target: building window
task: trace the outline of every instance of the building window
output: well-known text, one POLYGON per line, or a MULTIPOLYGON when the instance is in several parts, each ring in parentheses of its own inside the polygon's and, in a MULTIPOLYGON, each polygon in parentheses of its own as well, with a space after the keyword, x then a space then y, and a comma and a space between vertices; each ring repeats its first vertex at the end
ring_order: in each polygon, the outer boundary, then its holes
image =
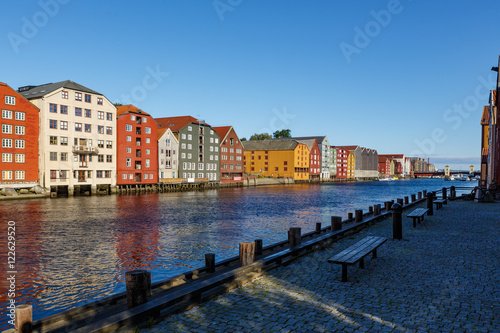
POLYGON ((7 119, 12 119, 12 111, 8 110, 2 110, 2 118, 7 119))
POLYGON ((2 153, 2 162, 4 163, 8 163, 12 162, 12 153, 2 153))
POLYGON ((151 128, 149 127, 145 127, 145 133, 147 134, 151 134, 151 128))
POLYGON ((17 111, 15 113, 15 119, 17 120, 24 121, 25 119, 25 112, 21 112, 17 111))
POLYGON ((104 155, 100 154, 96 157, 98 158, 98 162, 104 162, 104 155))
POLYGON ((82 101, 82 93, 76 92, 75 93, 75 100, 78 101, 82 101))
POLYGON ((49 143, 52 145, 57 145, 57 136, 50 136, 49 139, 49 143))
POLYGON ((25 163, 25 154, 15 154, 15 162, 18 163, 25 163))
POLYGON ((99 105, 103 105, 103 98, 98 97, 97 100, 97 104, 99 105))
POLYGON ((150 138, 146 138, 146 144, 150 144, 150 138))
POLYGON ((85 94, 85 102, 90 103, 91 101, 91 95, 89 94, 85 94))
POLYGON ((57 113, 57 104, 54 104, 50 103, 49 106, 49 112, 53 113, 57 113))
POLYGON ((104 134, 104 126, 98 125, 98 133, 100 134, 104 134))
POLYGON ((60 160, 63 161, 67 161, 68 159, 68 154, 66 153, 60 153, 60 160))
POLYGON ((60 113, 63 114, 68 114, 68 106, 64 105, 60 105, 60 113))
POLYGON ((98 144, 97 142, 98 148, 104 148, 104 140, 98 140, 98 144))
POLYGON ((16 101, 16 98, 14 96, 10 96, 6 95, 5 98, 5 104, 10 105, 15 105, 16 101))
POLYGON ((2 133, 7 134, 12 134, 12 125, 6 124, 2 124, 2 133))
POLYGON ((112 127, 107 126, 106 129, 106 134, 111 135, 112 135, 112 127))
POLYGON ((106 148, 112 149, 112 141, 106 141, 106 148))
POLYGON ((57 161, 57 152, 50 152, 50 161, 57 161))
POLYGON ((12 148, 12 139, 8 139, 2 138, 2 147, 5 148, 12 148))
POLYGON ((85 124, 85 132, 86 132, 90 133, 91 131, 91 124, 85 124))
POLYGON ((68 130, 68 122, 66 121, 60 121, 60 129, 63 130, 68 130))
POLYGON ((75 131, 81 132, 82 130, 82 124, 80 123, 75 123, 75 131))
POLYGON ((127 158, 126 161, 126 167, 131 167, 131 158, 127 158))
POLYGON ((151 160, 147 159, 145 161, 146 168, 149 168, 150 166, 150 161, 151 160))
POLYGON ((112 155, 106 155, 106 162, 111 163, 112 163, 112 155))
POLYGON ((57 129, 57 120, 54 120, 50 119, 49 122, 49 128, 53 129, 57 129))
POLYGON ((127 153, 132 153, 132 151, 131 147, 127 147, 126 150, 127 153))
POLYGON ((62 91, 61 93, 61 97, 64 99, 68 99, 68 92, 66 91, 62 91))
POLYGON ((89 109, 85 109, 84 112, 84 116, 88 118, 91 118, 91 110, 89 109))
POLYGON ((126 136, 126 140, 127 142, 131 142, 132 140, 131 136, 126 136))
POLYGON ((75 116, 82 116, 82 108, 75 108, 75 116))
POLYGON ((96 173, 96 177, 99 178, 103 178, 103 171, 101 170, 97 170, 96 173))
POLYGON ((25 140, 16 139, 15 142, 15 148, 20 149, 24 149, 25 147, 25 140))
POLYGON ((113 119, 113 114, 108 112, 107 114, 106 112, 106 120, 112 121, 113 119))
POLYGON ((131 132, 132 130, 132 125, 128 124, 126 124, 126 126, 125 130, 131 132))
POLYGON ((150 149, 146 149, 146 155, 150 155, 150 149))
POLYGON ((68 145, 68 138, 66 137, 61 137, 60 140, 60 144, 66 146, 68 145))
POLYGON ((98 111, 97 114, 97 118, 100 120, 104 120, 104 112, 102 111, 98 111))
POLYGON ((11 180, 12 178, 12 171, 2 171, 2 179, 5 180, 11 180))

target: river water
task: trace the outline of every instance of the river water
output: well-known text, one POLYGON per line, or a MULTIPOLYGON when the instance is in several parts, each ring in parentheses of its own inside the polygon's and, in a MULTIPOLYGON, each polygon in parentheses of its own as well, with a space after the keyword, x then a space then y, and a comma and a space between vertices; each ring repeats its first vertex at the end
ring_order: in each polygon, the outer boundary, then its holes
POLYGON ((0 202, 0 213, 2 226, 0 271, 0 330, 7 328, 7 312, 9 285, 7 278, 15 275, 15 304, 32 303, 34 320, 125 290, 124 272, 135 269, 146 269, 152 272, 152 282, 159 281, 204 265, 204 253, 214 252, 218 260, 237 255, 239 242, 263 239, 264 246, 286 239, 288 227, 301 227, 303 233, 314 230, 316 221, 328 225, 332 215, 347 217, 347 213, 359 209, 368 210, 368 206, 411 195, 423 190, 438 190, 452 185, 474 187, 477 182, 446 182, 440 179, 421 179, 382 182, 336 183, 225 189, 196 192, 81 197, 0 202), (16 274, 8 273, 7 236, 8 221, 14 221, 16 234, 16 274))

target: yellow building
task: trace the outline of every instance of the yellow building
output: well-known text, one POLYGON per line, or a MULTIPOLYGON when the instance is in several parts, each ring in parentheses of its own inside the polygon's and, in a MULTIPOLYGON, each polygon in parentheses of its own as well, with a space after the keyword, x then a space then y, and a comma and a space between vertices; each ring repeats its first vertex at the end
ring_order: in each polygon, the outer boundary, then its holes
POLYGON ((347 179, 354 179, 355 177, 355 157, 353 152, 349 151, 347 162, 347 179))
POLYGON ((292 139, 269 139, 267 140, 254 140, 242 142, 244 149, 244 165, 245 173, 250 174, 259 174, 265 177, 282 178, 292 178, 295 180, 309 180, 309 150, 307 146, 292 139))

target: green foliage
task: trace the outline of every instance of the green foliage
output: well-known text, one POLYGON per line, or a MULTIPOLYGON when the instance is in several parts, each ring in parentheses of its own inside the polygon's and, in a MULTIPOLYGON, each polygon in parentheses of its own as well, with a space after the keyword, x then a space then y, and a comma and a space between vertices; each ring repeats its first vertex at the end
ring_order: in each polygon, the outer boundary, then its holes
POLYGON ((270 134, 266 133, 262 133, 258 134, 256 133, 252 135, 249 140, 261 140, 270 139, 273 137, 270 134))
POLYGON ((242 142, 246 141, 248 140, 244 137, 239 140, 242 142))
POLYGON ((122 106, 124 105, 120 103, 113 103, 113 104, 115 107, 122 106))
POLYGON ((278 130, 273 133, 273 137, 276 138, 291 138, 291 130, 289 129, 281 129, 283 130, 278 130))

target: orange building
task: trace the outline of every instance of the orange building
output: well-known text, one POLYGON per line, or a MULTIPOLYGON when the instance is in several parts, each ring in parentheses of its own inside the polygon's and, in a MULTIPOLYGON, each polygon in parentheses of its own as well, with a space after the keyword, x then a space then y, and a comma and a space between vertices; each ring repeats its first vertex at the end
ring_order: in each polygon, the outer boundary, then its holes
POLYGON ((354 179, 355 177, 355 156, 353 152, 352 151, 348 151, 347 166, 347 179, 354 179))
POLYGON ((132 105, 125 105, 117 107, 117 185, 130 185, 153 184, 158 182, 158 150, 157 134, 158 126, 154 119, 147 113, 132 105))
POLYGON ((266 177, 281 178, 292 178, 295 180, 309 180, 309 157, 310 153, 308 147, 304 144, 292 139, 270 139, 266 140, 253 140, 243 142, 244 154, 244 163, 245 173, 250 174, 259 174, 266 177))
POLYGON ((17 92, 5 83, 0 82, 0 106, 2 110, 2 116, 0 119, 2 130, 1 134, 2 146, 1 145, 2 158, 0 163, 1 175, 0 184, 8 186, 23 187, 29 187, 38 184, 39 160, 39 109, 17 92))
POLYGON ((233 127, 231 126, 225 126, 221 127, 214 127, 214 129, 220 137, 220 183, 239 183, 243 182, 242 178, 244 170, 243 169, 243 147, 233 127))

